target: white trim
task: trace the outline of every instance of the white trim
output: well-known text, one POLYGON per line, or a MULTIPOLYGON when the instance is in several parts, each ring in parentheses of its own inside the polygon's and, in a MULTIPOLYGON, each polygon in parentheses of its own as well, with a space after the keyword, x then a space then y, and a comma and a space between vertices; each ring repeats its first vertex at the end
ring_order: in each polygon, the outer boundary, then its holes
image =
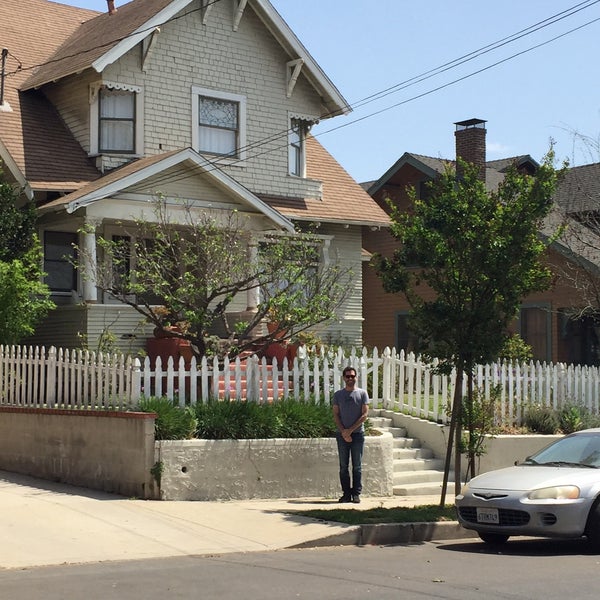
POLYGON ((301 113, 290 111, 288 111, 288 119, 295 119, 299 120, 306 121, 312 125, 319 124, 319 117, 314 115, 310 115, 305 113, 301 113))
MULTIPOLYGON (((93 62, 91 66, 99 73, 103 72, 105 68, 116 61, 145 38, 153 32, 156 27, 159 27, 169 20, 194 0, 174 0, 147 21, 141 25, 129 35, 125 36, 120 42, 99 58, 93 62)), ((118 14, 114 18, 118 18, 118 14)))
POLYGON ((0 158, 4 164, 22 188, 28 200, 32 200, 34 198, 34 194, 27 180, 15 161, 2 141, 0 139, 0 158))
POLYGON ((279 227, 293 233, 295 228, 292 222, 278 211, 272 208, 231 177, 219 169, 215 169, 214 165, 197 152, 189 147, 181 151, 167 157, 160 161, 129 175, 123 177, 88 194, 83 195, 65 205, 66 212, 70 214, 97 201, 119 195, 122 190, 137 184, 146 179, 162 172, 187 160, 191 161, 203 170, 207 176, 218 186, 226 190, 235 197, 266 217, 279 227))
POLYGON ((352 110, 349 104, 297 37, 286 22, 268 0, 254 0, 253 4, 260 9, 257 13, 259 17, 271 31, 281 45, 288 48, 289 54, 303 59, 312 83, 320 92, 326 105, 329 97, 334 106, 330 107, 331 114, 323 115, 323 119, 335 115, 331 113, 349 114, 352 110))
POLYGON ((246 161, 246 120, 247 100, 245 95, 214 90, 194 85, 191 87, 192 117, 192 147, 195 151, 199 152, 199 107, 198 100, 200 96, 226 100, 233 102, 237 102, 239 106, 238 123, 239 128, 236 152, 236 156, 219 156, 219 163, 221 159, 228 160, 242 161, 246 161))

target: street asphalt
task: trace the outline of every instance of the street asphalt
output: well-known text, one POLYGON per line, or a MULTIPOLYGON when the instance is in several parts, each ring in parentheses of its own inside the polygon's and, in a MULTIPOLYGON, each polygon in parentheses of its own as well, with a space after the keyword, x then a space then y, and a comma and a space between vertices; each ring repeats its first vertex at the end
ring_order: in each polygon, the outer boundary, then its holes
MULTIPOLYGON (((316 520, 291 514, 298 510, 337 508, 337 499, 317 498, 202 502, 137 500, 0 471, 0 569, 26 568, 39 566, 196 555, 207 555, 324 546, 414 543, 425 541, 475 537, 475 533, 462 529, 456 522, 436 523, 365 525, 356 526, 316 520)), ((360 505, 348 504, 348 508, 363 510, 376 507, 410 506, 439 503, 440 496, 397 496, 382 498, 364 498, 360 505)))

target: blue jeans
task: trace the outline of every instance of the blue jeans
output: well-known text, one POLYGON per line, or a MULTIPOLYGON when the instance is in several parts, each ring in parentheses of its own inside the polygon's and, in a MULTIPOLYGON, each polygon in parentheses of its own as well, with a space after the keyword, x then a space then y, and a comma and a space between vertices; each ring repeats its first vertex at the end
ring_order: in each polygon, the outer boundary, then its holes
POLYGON ((342 490, 344 496, 360 495, 362 488, 362 459, 364 444, 364 432, 356 432, 352 433, 352 442, 346 442, 338 431, 336 436, 339 458, 339 474, 342 490), (352 461, 352 484, 350 479, 349 468, 350 458, 352 461))

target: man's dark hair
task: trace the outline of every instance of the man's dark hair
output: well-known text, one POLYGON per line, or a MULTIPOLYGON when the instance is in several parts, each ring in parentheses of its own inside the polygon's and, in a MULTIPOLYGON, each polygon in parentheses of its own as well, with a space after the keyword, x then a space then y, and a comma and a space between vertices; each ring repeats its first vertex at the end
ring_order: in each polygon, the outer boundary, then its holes
POLYGON ((355 376, 357 374, 356 371, 356 369, 350 366, 348 366, 344 368, 343 372, 343 376, 344 376, 350 371, 354 372, 355 376))

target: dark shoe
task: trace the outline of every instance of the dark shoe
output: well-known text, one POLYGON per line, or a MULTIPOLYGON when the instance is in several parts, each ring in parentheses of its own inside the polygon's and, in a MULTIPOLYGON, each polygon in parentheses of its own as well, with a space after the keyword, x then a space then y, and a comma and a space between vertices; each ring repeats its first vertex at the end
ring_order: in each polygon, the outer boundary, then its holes
POLYGON ((341 503, 348 503, 352 502, 352 497, 349 495, 344 494, 343 496, 339 498, 338 502, 341 503))
POLYGON ((352 496, 352 503, 358 504, 361 502, 360 495, 357 494, 352 496))

